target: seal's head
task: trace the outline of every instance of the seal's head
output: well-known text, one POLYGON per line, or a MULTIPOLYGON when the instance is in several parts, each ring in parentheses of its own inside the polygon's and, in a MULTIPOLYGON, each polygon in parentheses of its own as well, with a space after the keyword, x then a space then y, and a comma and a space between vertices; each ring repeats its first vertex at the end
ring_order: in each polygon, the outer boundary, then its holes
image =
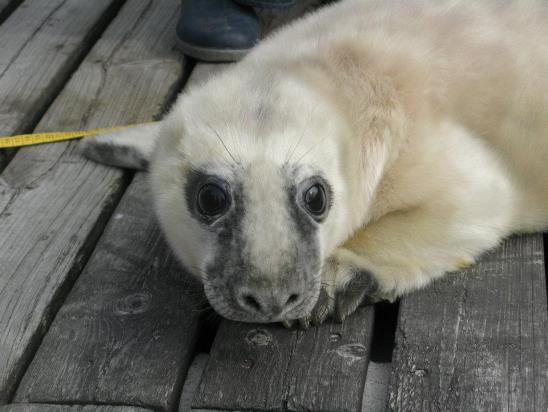
POLYGON ((336 109, 301 79, 262 72, 256 74, 251 66, 245 70, 240 65, 237 72, 229 71, 180 97, 175 107, 163 122, 163 129, 151 166, 151 179, 156 211, 169 241, 187 269, 202 281, 209 301, 217 312, 231 320, 269 322, 300 318, 309 313, 317 300, 320 291, 322 266, 326 257, 342 239, 340 233, 345 231, 344 211, 340 206, 345 197, 345 184, 341 174, 341 149, 337 142, 345 132, 343 124, 335 113, 336 109))

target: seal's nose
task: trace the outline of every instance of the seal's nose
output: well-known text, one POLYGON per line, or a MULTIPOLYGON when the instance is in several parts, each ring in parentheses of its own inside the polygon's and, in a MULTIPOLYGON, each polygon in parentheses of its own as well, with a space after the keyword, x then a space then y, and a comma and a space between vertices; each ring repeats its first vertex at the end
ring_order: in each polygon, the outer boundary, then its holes
POLYGON ((280 292, 274 293, 270 290, 263 291, 246 289, 239 292, 236 299, 240 307, 251 315, 271 318, 275 318, 290 311, 302 302, 302 296, 299 292, 286 293, 280 292))

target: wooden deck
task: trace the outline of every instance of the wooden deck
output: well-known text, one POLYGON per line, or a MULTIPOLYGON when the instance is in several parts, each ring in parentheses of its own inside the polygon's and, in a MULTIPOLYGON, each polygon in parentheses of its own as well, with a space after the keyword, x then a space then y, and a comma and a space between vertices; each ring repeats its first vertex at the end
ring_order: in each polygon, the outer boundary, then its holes
MULTIPOLYGON (((543 235, 514 237, 469 270, 448 277, 396 304, 362 308, 343 324, 329 323, 307 331, 288 331, 277 325, 240 324, 215 318, 206 309, 199 287, 186 276, 164 242, 152 213, 144 175, 100 166, 79 157, 75 141, 0 152, 0 406, 0 412, 233 411, 544 411, 548 410, 548 314, 543 235)), ((161 116, 180 90, 225 68, 221 65, 191 64, 173 49, 180 0, 0 0, 0 135, 53 130, 75 130, 147 121, 161 116)))

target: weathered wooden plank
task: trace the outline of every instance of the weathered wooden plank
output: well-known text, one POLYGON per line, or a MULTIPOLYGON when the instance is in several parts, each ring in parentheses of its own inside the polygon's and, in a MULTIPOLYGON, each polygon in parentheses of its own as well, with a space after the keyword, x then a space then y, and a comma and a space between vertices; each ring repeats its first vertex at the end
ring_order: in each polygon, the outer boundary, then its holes
POLYGON ((368 368, 364 390, 361 412, 385 412, 388 399, 388 391, 391 369, 391 363, 378 363, 371 360, 368 366, 368 368))
POLYGON ((402 300, 392 369, 389 408, 393 411, 543 411, 548 409, 548 318, 543 243, 541 234, 511 238, 499 249, 485 256, 480 263, 461 273, 449 276, 427 288, 402 300))
POLYGON ((16 402, 48 402, 127 404, 171 410, 178 404, 178 392, 193 354, 198 331, 199 308, 205 304, 205 298, 198 294, 201 289, 181 270, 164 241, 153 215, 146 176, 139 173, 122 199, 84 271, 57 315, 21 382, 15 397, 16 402))
POLYGON ((223 321, 214 342, 205 371, 193 404, 193 409, 276 411, 361 411, 361 403, 368 364, 373 318, 373 306, 360 309, 341 324, 330 322, 306 331, 289 331, 278 325, 256 325, 223 321))
MULTIPOLYGON (((190 277, 182 272, 160 238, 144 175, 139 173, 130 185, 85 270, 75 284, 73 291, 59 312, 21 383, 15 397, 15 401, 40 402, 129 403, 170 410, 180 401, 177 397, 193 353, 200 312, 192 309, 205 307, 200 288, 190 287, 190 277), (107 308, 117 307, 116 302, 127 302, 139 306, 135 321, 119 329, 114 326, 119 323, 120 313, 112 314, 107 308), (52 380, 51 370, 64 371, 52 380), (154 262, 152 269, 148 262, 154 262), (145 303, 146 309, 140 307, 145 303)), ((202 82, 224 69, 228 65, 212 64, 199 64, 186 83, 193 84, 202 82)))
POLYGON ((137 407, 129 406, 96 405, 63 405, 41 404, 9 404, 11 405, 0 406, 0 412, 152 412, 151 410, 137 407))
MULTIPOLYGON (((144 174, 139 173, 129 187, 82 274, 70 295, 59 311, 21 383, 15 397, 17 402, 34 402, 127 403, 153 407, 157 409, 170 410, 179 402, 178 393, 193 354, 200 313, 196 308, 203 308, 205 304, 199 288, 189 282, 191 277, 182 272, 162 240, 154 217, 144 174), (52 380, 51 370, 63 371, 52 380), (120 306, 134 305, 120 312, 120 306)), ((227 65, 214 65, 200 64, 188 80, 189 84, 202 82, 224 69, 227 65)))
MULTIPOLYGON (((121 5, 122 0, 99 0, 91 2, 84 0, 53 0, 47 1, 27 0, 16 9, 0 27, 0 105, 0 137, 29 131, 37 122, 54 96, 58 93, 82 58, 121 5)), ((9 152, 0 150, 0 172, 7 163, 13 150, 9 152)))
MULTIPOLYGON (((125 187, 124 172, 86 161, 78 154, 76 142, 63 142, 55 144, 21 149, 0 177, 0 325, 0 403, 8 401, 33 353, 66 292, 90 255, 90 251, 125 187)), ((172 49, 179 2, 175 0, 156 2, 148 0, 129 0, 120 11, 117 17, 77 70, 38 126, 38 130, 65 129, 74 130, 149 120, 165 103, 179 86, 184 69, 179 55, 172 49)), ((102 2, 85 2, 97 6, 102 2)))

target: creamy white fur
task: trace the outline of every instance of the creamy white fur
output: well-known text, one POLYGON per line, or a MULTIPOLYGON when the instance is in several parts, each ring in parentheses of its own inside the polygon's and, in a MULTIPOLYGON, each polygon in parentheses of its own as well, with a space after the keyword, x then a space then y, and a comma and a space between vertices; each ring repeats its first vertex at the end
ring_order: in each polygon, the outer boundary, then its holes
MULTIPOLYGON (((548 82, 548 8, 540 1, 497 1, 347 0, 298 21, 267 39, 240 63, 210 81, 183 94, 162 125, 161 137, 152 164, 152 185, 156 208, 167 237, 185 264, 202 270, 214 245, 211 238, 190 216, 180 196, 189 169, 202 165, 229 177, 238 163, 249 170, 250 186, 258 180, 256 204, 269 208, 259 197, 260 189, 276 184, 275 173, 289 157, 305 170, 321 170, 335 190, 333 208, 319 230, 323 257, 334 259, 321 276, 332 298, 352 279, 348 268, 357 266, 372 273, 380 287, 379 297, 391 298, 423 286, 436 277, 470 263, 510 233, 540 230, 548 226, 548 82)), ((283 235, 269 239, 265 231, 250 231, 258 255, 271 260, 277 244, 284 250, 283 235)), ((267 216, 268 224, 282 226, 287 217, 283 212, 267 216)))

